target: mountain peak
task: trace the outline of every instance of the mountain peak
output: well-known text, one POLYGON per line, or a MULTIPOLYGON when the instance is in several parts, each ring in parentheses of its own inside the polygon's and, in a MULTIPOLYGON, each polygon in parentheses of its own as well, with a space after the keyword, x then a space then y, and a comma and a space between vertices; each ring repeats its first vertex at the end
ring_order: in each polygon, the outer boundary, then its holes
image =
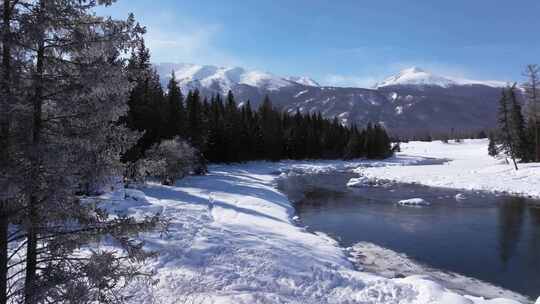
POLYGON ((387 87, 385 86, 408 85, 412 85, 449 87, 449 86, 457 84, 454 80, 446 77, 435 75, 422 69, 418 67, 411 67, 401 71, 397 74, 393 76, 387 78, 382 82, 376 84, 376 88, 387 87))
POLYGON ((500 81, 481 81, 437 75, 418 67, 414 66, 409 68, 402 70, 397 74, 389 77, 380 83, 376 83, 375 88, 379 88, 391 86, 434 86, 446 88, 453 86, 480 85, 495 87, 501 87, 505 85, 505 83, 500 81))
POLYGON ((161 79, 165 81, 170 78, 171 71, 173 71, 182 90, 187 91, 194 88, 198 88, 202 87, 223 94, 241 85, 246 85, 260 89, 275 91, 285 87, 295 86, 298 85, 319 87, 320 85, 315 81, 307 77, 281 77, 267 72, 255 70, 250 70, 239 67, 221 67, 209 65, 200 65, 184 63, 163 63, 154 65, 160 75, 165 76, 161 79))
POLYGON ((404 74, 419 73, 425 73, 427 72, 423 69, 415 66, 408 68, 401 71, 400 74, 404 74))

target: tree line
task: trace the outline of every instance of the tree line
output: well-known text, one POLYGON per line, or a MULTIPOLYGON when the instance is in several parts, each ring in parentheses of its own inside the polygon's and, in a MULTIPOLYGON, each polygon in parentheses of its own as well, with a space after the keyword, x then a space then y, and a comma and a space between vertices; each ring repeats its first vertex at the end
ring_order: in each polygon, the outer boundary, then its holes
POLYGON ((202 96, 197 89, 187 92, 185 98, 172 72, 166 90, 161 87, 158 75, 151 65, 149 51, 142 42, 130 59, 130 65, 137 75, 135 88, 131 91, 128 114, 123 120, 129 128, 145 133, 135 146, 126 153, 125 161, 133 162, 146 157, 146 152, 159 141, 177 138, 185 139, 200 152, 200 161, 223 163, 240 162, 254 160, 307 159, 347 159, 363 157, 372 158, 385 158, 391 154, 391 141, 384 128, 377 124, 369 124, 364 130, 354 126, 343 126, 337 119, 331 120, 324 119, 320 113, 301 114, 298 110, 294 113, 283 113, 274 107, 267 95, 258 109, 253 109, 249 100, 239 103, 231 91, 223 96, 219 94, 208 97, 202 96))
POLYGON ((516 170, 518 170, 517 162, 540 162, 540 95, 538 90, 540 89, 540 68, 536 65, 528 65, 525 74, 527 81, 521 85, 522 90, 518 90, 516 83, 503 89, 499 102, 498 117, 498 129, 490 133, 489 138, 488 153, 492 156, 503 154, 511 158, 516 170), (524 108, 521 99, 526 103, 524 108))

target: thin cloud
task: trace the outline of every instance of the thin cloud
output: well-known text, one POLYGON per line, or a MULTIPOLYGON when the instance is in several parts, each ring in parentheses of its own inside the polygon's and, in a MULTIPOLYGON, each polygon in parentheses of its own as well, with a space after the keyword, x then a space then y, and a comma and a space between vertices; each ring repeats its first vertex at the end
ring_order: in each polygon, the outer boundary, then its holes
POLYGON ((340 87, 351 87, 368 88, 372 87, 380 80, 371 76, 357 76, 347 75, 331 74, 326 76, 325 76, 322 82, 324 85, 340 87))
POLYGON ((240 65, 241 61, 226 52, 217 45, 217 40, 222 31, 222 27, 217 24, 204 26, 191 24, 192 25, 184 27, 182 31, 167 32, 162 29, 150 28, 145 38, 146 42, 152 53, 153 60, 159 62, 179 62, 205 64, 226 65, 240 65))

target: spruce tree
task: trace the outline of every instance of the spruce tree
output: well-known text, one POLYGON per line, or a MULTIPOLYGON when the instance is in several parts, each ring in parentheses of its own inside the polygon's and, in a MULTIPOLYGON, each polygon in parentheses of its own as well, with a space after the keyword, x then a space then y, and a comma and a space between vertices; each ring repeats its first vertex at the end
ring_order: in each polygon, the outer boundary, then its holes
POLYGON ((516 157, 518 157, 522 162, 526 162, 530 159, 531 155, 530 154, 531 150, 529 145, 528 138, 526 131, 525 121, 523 116, 522 109, 521 105, 517 98, 515 91, 516 83, 513 86, 509 88, 510 116, 510 129, 512 144, 514 148, 516 157))
POLYGON ((225 145, 224 125, 223 116, 223 106, 222 101, 220 95, 215 95, 217 96, 212 97, 210 104, 210 110, 208 118, 207 143, 206 147, 204 151, 206 157, 209 161, 214 162, 220 162, 224 161, 223 157, 225 153, 223 149, 225 145))
POLYGON ((186 128, 185 123, 185 111, 183 97, 180 88, 177 83, 174 71, 171 73, 171 77, 167 86, 167 100, 168 108, 167 106, 168 118, 166 122, 166 133, 165 137, 170 139, 176 136, 184 137, 186 128))
MULTIPOLYGON (((25 244, 5 261, 13 266, 25 264, 24 271, 12 273, 8 280, 2 266, 0 272, 2 286, 6 281, 11 292, 7 297, 2 289, 0 299, 12 302, 36 303, 44 299, 54 303, 68 303, 68 297, 75 291, 92 301, 110 299, 117 284, 99 286, 90 284, 89 277, 102 281, 107 277, 95 276, 98 265, 103 275, 118 280, 127 279, 133 272, 122 266, 112 269, 108 263, 94 264, 107 254, 98 249, 87 258, 74 257, 74 251, 98 240, 100 235, 107 234, 116 239, 129 240, 129 244, 123 242, 129 256, 109 259, 110 263, 124 264, 122 260, 142 253, 139 247, 121 231, 140 228, 146 224, 128 220, 111 220, 99 206, 84 201, 78 194, 94 192, 110 177, 120 173, 122 166, 119 160, 121 153, 134 142, 134 134, 116 122, 125 112, 129 85, 121 55, 131 48, 142 32, 131 15, 126 22, 99 17, 93 13, 97 2, 39 0, 19 2, 25 8, 17 11, 13 6, 16 2, 4 2, 3 9, 18 12, 18 28, 25 33, 16 44, 18 50, 5 48, 3 55, 8 57, 31 58, 22 72, 26 80, 20 84, 25 93, 21 95, 18 122, 12 125, 14 132, 21 135, 9 156, 26 182, 20 189, 17 212, 11 221, 18 228, 12 236, 12 240, 18 240, 25 244)), ((3 83, 14 89, 12 80, 3 83)))
POLYGON ((488 154, 493 157, 497 156, 498 154, 498 150, 495 136, 492 131, 489 135, 488 140, 489 140, 488 147, 488 154))
POLYGON ((200 93, 198 89, 189 92, 186 99, 187 123, 187 127, 188 133, 187 137, 191 144, 198 149, 204 151, 205 147, 205 127, 204 123, 205 119, 203 116, 202 106, 200 93))
POLYGON ((356 126, 352 126, 352 132, 349 138, 349 140, 346 147, 345 148, 344 155, 344 159, 353 159, 361 156, 362 154, 362 145, 363 143, 361 135, 356 126))
POLYGON ((500 151, 504 153, 512 159, 515 169, 518 170, 518 167, 516 161, 516 157, 517 153, 514 145, 515 141, 513 137, 514 132, 512 130, 510 97, 509 99, 510 88, 506 88, 502 90, 502 94, 499 103, 498 116, 498 121, 500 133, 499 137, 500 145, 500 151))
POLYGON ((24 93, 22 85, 24 80, 20 77, 24 75, 23 68, 27 65, 23 56, 19 56, 22 52, 20 47, 22 35, 17 23, 20 17, 19 10, 21 5, 20 1, 5 0, 1 6, 2 27, 0 32, 1 38, 1 47, 0 86, 0 214, 0 304, 8 302, 8 276, 10 260, 8 252, 10 240, 9 224, 16 218, 17 198, 23 192, 21 187, 25 183, 21 179, 20 168, 17 164, 17 153, 14 152, 18 150, 16 129, 13 124, 17 120, 25 121, 29 117, 20 117, 15 110, 24 93))
POLYGON ((280 113, 275 111, 268 96, 265 97, 259 110, 259 114, 262 137, 264 154, 266 159, 276 161, 282 158, 283 152, 283 132, 280 113))
POLYGON ((128 70, 129 80, 133 86, 128 101, 128 112, 120 121, 132 130, 141 132, 142 136, 138 140, 136 145, 126 152, 123 157, 124 161, 128 163, 134 163, 144 156, 145 151, 165 137, 168 137, 168 126, 165 122, 169 115, 168 110, 168 105, 165 101, 163 90, 161 87, 157 73, 152 67, 150 61, 150 53, 143 40, 141 40, 132 53, 128 63, 128 70))
POLYGON ((224 119, 225 145, 225 153, 224 157, 226 162, 236 162, 240 161, 240 149, 246 148, 241 146, 241 117, 232 91, 229 91, 227 95, 225 108, 224 119))
POLYGON ((524 88, 526 95, 528 107, 527 106, 529 135, 531 146, 531 159, 537 162, 540 162, 540 90, 540 68, 538 65, 532 64, 527 66, 524 76, 528 79, 522 86, 524 88))

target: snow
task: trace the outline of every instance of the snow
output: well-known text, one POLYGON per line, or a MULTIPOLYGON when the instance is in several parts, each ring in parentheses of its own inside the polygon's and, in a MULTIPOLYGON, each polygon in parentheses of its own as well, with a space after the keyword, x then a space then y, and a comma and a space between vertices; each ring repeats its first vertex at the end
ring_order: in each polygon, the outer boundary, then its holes
POLYGON ((248 85, 256 87, 260 87, 265 88, 271 91, 279 90, 280 88, 290 86, 291 82, 287 80, 273 75, 269 73, 257 71, 248 71, 242 70, 243 72, 240 78, 239 83, 248 85))
POLYGON ((431 204, 425 200, 421 198, 412 198, 410 199, 406 199, 398 201, 398 204, 404 206, 428 206, 431 204))
POLYGON ((407 183, 417 183, 429 186, 469 190, 476 190, 508 193, 525 196, 540 197, 540 163, 519 164, 519 170, 517 171, 503 159, 492 158, 487 153, 488 140, 483 139, 466 140, 462 143, 451 142, 447 144, 440 141, 428 142, 419 142, 401 143, 402 152, 398 153, 394 160, 397 165, 366 168, 359 168, 354 171, 372 179, 381 179, 407 183), (434 158, 448 161, 434 165, 434 158), (413 166, 400 166, 406 159, 408 164, 417 163, 413 166))
POLYGON ((292 203, 275 187, 278 180, 291 174, 321 173, 354 168, 364 165, 379 167, 418 163, 418 158, 405 156, 383 161, 333 161, 299 162, 287 161, 276 163, 258 162, 239 165, 211 166, 209 175, 189 177, 179 181, 173 186, 150 184, 144 188, 111 195, 112 208, 137 216, 158 212, 171 221, 168 234, 146 233, 143 237, 148 249, 157 251, 160 255, 145 266, 147 271, 155 271, 157 281, 155 285, 137 281, 129 285, 126 292, 131 296, 130 303, 306 303, 470 303, 507 304, 519 302, 503 299, 485 300, 479 297, 463 296, 426 275, 409 275, 403 278, 389 278, 357 270, 337 242, 328 236, 319 233, 315 234, 293 224, 294 209, 292 203), (115 198, 128 195, 127 203, 117 202, 115 198))
POLYGON ((349 253, 353 262, 358 265, 363 270, 378 274, 387 278, 393 278, 401 276, 421 276, 428 277, 432 280, 462 293, 478 296, 483 295, 492 298, 502 297, 515 299, 526 303, 527 299, 523 296, 515 293, 492 285, 488 283, 472 278, 466 277, 457 273, 448 272, 435 269, 417 262, 405 255, 386 248, 381 247, 375 244, 366 242, 360 242, 346 249, 349 253))
POLYGON ((459 193, 455 195, 455 199, 458 201, 462 201, 467 199, 465 195, 463 193, 459 193))
POLYGON ((285 78, 286 80, 300 84, 305 86, 320 87, 320 84, 316 81, 308 77, 302 76, 299 77, 295 76, 290 76, 285 78))
POLYGON ((359 187, 369 185, 369 179, 366 177, 362 176, 358 178, 352 178, 348 181, 347 186, 350 187, 359 187))
POLYGON ((417 67, 410 67, 412 68, 405 69, 401 71, 396 75, 390 77, 381 82, 376 85, 377 88, 388 86, 399 85, 433 85, 445 87, 448 87, 455 84, 453 81, 447 78, 435 75, 432 74, 417 67))
POLYGON ((282 77, 274 75, 270 73, 256 70, 250 70, 239 67, 221 67, 209 65, 200 65, 184 63, 175 64, 169 63, 157 64, 158 69, 163 73, 167 73, 162 76, 170 78, 170 72, 172 69, 179 84, 185 92, 195 86, 201 85, 202 87, 215 89, 216 85, 222 93, 226 93, 238 85, 247 85, 272 91, 278 90, 282 88, 300 84, 304 86, 321 87, 316 81, 307 77, 282 77))
POLYGON ((303 90, 294 95, 294 98, 297 98, 306 93, 308 93, 308 90, 303 90))
POLYGON ((405 69, 393 76, 387 78, 381 82, 375 85, 376 88, 380 88, 390 86, 403 85, 428 86, 438 86, 446 88, 451 86, 460 85, 483 85, 493 87, 503 87, 508 83, 500 81, 482 81, 459 78, 442 76, 436 75, 417 67, 410 67, 412 68, 405 69))

